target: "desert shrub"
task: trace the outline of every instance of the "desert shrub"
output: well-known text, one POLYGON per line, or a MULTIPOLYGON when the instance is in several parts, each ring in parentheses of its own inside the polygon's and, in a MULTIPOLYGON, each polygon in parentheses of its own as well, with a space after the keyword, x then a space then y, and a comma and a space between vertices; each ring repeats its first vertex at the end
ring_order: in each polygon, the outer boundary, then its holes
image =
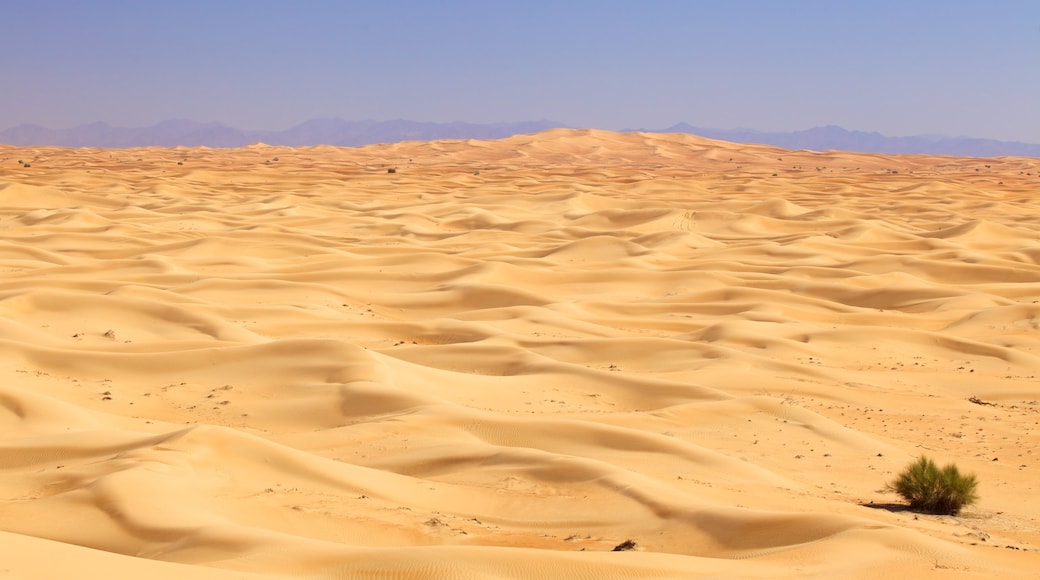
POLYGON ((921 456, 918 460, 908 465, 888 487, 909 502, 912 510, 933 514, 956 515, 962 507, 974 503, 978 498, 976 491, 978 482, 974 474, 962 475, 955 465, 949 464, 941 469, 929 458, 921 456))

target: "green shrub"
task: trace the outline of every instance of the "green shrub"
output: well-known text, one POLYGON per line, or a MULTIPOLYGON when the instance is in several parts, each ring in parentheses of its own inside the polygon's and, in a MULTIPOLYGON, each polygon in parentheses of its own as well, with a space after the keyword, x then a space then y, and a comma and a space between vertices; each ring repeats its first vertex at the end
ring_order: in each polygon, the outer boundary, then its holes
POLYGON ((963 506, 973 504, 978 498, 976 491, 978 483, 974 474, 962 475, 955 465, 949 464, 941 469, 929 458, 921 456, 917 461, 908 465, 900 475, 888 487, 910 502, 911 509, 931 514, 956 515, 963 506))

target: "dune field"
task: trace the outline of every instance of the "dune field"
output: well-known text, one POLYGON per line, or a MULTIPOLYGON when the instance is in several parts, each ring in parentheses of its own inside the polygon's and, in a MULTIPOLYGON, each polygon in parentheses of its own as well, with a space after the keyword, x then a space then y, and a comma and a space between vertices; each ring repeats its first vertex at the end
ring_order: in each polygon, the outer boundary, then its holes
POLYGON ((875 577, 1026 578, 1040 566, 1040 247, 1040 158, 982 159, 797 151, 713 141, 688 135, 556 130, 493 141, 412 142, 356 148, 308 147, 81 149, 0 146, 0 578, 522 578, 875 577), (914 515, 885 484, 921 453, 978 475, 980 500, 956 516, 914 515))

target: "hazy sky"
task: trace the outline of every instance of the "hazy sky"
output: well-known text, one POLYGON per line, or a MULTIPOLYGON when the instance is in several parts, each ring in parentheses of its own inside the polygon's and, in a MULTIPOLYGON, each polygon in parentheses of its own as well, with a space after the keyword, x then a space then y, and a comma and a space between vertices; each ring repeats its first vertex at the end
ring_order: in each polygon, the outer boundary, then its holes
POLYGON ((697 126, 787 131, 831 124, 894 135, 928 134, 963 135, 1040 143, 1040 0, 923 1, 846 0, 631 0, 371 0, 308 1, 226 0, 27 0, 2 3, 0 18, 0 129, 28 122, 60 129, 98 120, 124 126, 143 126, 169 119, 216 121, 243 129, 283 129, 312 118, 492 122, 548 119, 579 128, 664 128, 682 120, 697 126))

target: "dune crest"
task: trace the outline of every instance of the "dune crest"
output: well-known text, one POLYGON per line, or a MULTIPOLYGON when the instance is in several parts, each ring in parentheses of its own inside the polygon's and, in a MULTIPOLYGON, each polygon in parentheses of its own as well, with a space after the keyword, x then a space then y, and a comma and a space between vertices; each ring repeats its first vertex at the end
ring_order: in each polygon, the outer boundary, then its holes
POLYGON ((1040 348, 1039 159, 972 159, 779 150, 681 135, 558 129, 493 141, 409 142, 358 148, 284 147, 129 149, 0 148, 0 545, 6 546, 2 575, 44 578, 102 567, 119 577, 275 578, 280 577, 504 578, 873 577, 883 576, 1028 577, 1040 567, 1040 508, 1024 500, 1037 494, 1040 348), (981 501, 956 517, 914 516, 883 486, 921 452, 979 475, 981 501))

